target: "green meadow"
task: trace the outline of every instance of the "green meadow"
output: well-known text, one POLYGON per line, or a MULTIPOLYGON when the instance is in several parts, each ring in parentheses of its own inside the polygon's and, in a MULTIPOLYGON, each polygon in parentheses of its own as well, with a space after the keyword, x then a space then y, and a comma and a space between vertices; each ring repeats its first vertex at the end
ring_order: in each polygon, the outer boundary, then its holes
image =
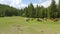
POLYGON ((34 18, 33 22, 32 20, 29 20, 27 23, 24 19, 25 17, 14 16, 12 17, 1 17, 0 20, 0 34, 60 34, 60 22, 54 22, 50 20, 43 20, 42 22, 38 21, 37 22, 34 18))

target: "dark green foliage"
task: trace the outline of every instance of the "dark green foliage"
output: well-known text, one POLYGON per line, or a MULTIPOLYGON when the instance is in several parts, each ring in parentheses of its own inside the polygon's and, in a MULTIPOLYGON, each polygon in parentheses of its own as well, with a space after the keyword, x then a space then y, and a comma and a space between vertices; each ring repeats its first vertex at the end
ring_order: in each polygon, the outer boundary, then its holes
POLYGON ((18 16, 18 13, 20 10, 9 6, 7 5, 0 4, 0 17, 7 16, 18 16))
POLYGON ((0 4, 0 17, 9 16, 20 16, 32 18, 60 18, 60 0, 59 0, 59 4, 57 5, 56 6, 55 0, 52 0, 51 5, 49 7, 45 8, 43 7, 45 6, 38 6, 38 4, 35 8, 31 2, 28 6, 29 7, 25 7, 24 9, 18 9, 5 5, 0 4))
POLYGON ((50 8, 51 14, 51 18, 57 18, 57 14, 58 16, 57 11, 57 7, 54 0, 52 0, 52 2, 50 8))
POLYGON ((42 14, 40 12, 40 8, 37 4, 37 6, 35 10, 35 14, 36 12, 35 17, 37 18, 41 17, 38 15, 42 14))
POLYGON ((60 19, 60 0, 59 0, 58 9, 58 16, 60 19))
POLYGON ((29 17, 34 17, 34 7, 32 3, 28 6, 28 10, 29 14, 28 13, 29 17))

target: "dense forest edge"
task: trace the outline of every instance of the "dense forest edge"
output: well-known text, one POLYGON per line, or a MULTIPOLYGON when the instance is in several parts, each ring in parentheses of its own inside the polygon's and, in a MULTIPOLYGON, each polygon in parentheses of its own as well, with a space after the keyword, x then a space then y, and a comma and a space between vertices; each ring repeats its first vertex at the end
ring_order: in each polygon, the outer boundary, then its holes
POLYGON ((6 17, 11 16, 9 17, 14 16, 20 16, 32 18, 60 18, 60 0, 59 0, 59 4, 56 4, 55 0, 52 0, 52 1, 49 7, 45 8, 44 6, 38 6, 38 4, 35 8, 31 2, 28 6, 28 7, 23 8, 25 9, 18 9, 11 7, 7 5, 0 4, 0 17, 6 17))

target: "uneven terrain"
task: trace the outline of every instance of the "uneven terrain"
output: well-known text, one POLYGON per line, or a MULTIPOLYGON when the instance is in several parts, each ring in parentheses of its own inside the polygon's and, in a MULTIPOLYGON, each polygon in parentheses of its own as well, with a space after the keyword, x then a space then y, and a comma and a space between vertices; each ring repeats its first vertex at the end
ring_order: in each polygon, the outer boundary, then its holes
POLYGON ((38 21, 37 22, 34 18, 33 22, 32 20, 29 20, 27 23, 24 19, 24 17, 22 17, 16 16, 18 17, 15 16, 11 17, 1 17, 0 20, 0 34, 60 34, 60 22, 54 22, 50 20, 46 20, 48 21, 44 20, 42 22, 38 21))

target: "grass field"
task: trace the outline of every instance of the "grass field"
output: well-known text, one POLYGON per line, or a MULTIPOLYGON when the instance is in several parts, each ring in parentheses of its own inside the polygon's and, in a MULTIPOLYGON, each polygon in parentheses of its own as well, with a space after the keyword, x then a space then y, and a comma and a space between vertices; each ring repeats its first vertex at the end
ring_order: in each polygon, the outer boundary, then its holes
POLYGON ((0 21, 0 34, 60 34, 60 22, 54 22, 50 20, 44 21, 43 19, 43 22, 41 22, 34 20, 33 21, 31 20, 27 22, 23 19, 25 18, 23 17, 16 16, 18 17, 14 16, 16 17, 4 17, 2 18, 1 16, 0 21))

